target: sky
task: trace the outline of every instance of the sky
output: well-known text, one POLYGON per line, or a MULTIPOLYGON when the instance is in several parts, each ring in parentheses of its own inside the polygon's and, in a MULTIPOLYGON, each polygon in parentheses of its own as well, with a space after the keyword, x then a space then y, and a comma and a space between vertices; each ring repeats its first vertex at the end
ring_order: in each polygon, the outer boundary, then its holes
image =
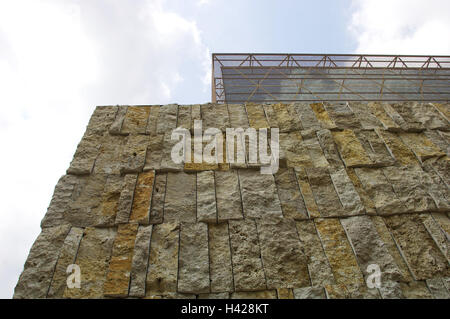
POLYGON ((210 102, 211 98, 211 54, 224 52, 417 54, 450 55, 450 0, 318 0, 314 1, 264 0, 64 0, 0 0, 0 165, 3 169, 0 187, 0 298, 10 298, 29 251, 40 230, 39 224, 46 212, 56 183, 68 167, 90 117, 96 105, 166 104, 170 103, 189 104, 210 102))

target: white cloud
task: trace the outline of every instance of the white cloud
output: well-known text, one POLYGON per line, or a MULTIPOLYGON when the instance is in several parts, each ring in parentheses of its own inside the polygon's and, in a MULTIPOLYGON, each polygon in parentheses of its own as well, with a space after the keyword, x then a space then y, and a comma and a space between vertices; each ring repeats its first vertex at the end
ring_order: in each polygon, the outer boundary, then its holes
POLYGON ((197 83, 200 97, 204 87, 203 76, 209 69, 209 51, 202 41, 201 33, 196 23, 181 16, 170 9, 165 1, 137 1, 127 2, 116 0, 82 1, 70 0, 64 2, 57 0, 1 0, 0 5, 0 120, 1 148, 0 166, 3 170, 0 192, 2 204, 0 230, 0 298, 7 298, 11 296, 29 250, 40 230, 39 224, 46 211, 55 184, 68 166, 95 105, 120 104, 158 104, 174 102, 189 103, 194 101, 173 101, 174 96, 182 96, 184 82, 197 83))
POLYGON ((430 0, 426 1, 420 0, 353 0, 353 12, 349 28, 357 41, 356 53, 383 54, 401 54, 448 55, 450 51, 450 43, 449 39, 450 29, 450 0, 430 0))

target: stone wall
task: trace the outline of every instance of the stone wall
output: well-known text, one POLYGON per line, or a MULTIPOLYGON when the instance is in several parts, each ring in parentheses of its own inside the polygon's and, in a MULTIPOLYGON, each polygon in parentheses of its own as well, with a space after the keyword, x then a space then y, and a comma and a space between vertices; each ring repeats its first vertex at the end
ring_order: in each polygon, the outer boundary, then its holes
POLYGON ((14 298, 449 298, 450 280, 449 258, 450 212, 449 174, 450 104, 413 103, 359 103, 350 103, 213 105, 98 106, 93 114, 66 174, 58 181, 47 212, 41 224, 42 231, 32 247, 15 290, 14 298), (195 119, 203 119, 203 128, 216 127, 223 131, 228 127, 278 127, 280 131, 280 168, 275 175, 260 175, 259 165, 250 163, 219 164, 195 163, 176 164, 171 161, 171 133, 177 126, 192 130, 195 119), (66 267, 75 263, 81 268, 81 289, 66 287, 66 267), (382 273, 380 288, 369 289, 365 284, 370 264, 378 264, 382 273))

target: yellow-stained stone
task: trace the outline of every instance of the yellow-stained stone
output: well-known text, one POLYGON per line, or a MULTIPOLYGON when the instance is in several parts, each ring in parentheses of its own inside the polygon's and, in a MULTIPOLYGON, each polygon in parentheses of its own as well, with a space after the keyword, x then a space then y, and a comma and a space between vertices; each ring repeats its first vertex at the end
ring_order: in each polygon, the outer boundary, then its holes
POLYGON ((450 121, 450 103, 432 103, 435 108, 443 115, 445 116, 448 121, 450 121))
POLYGON ((409 148, 408 148, 396 134, 382 130, 377 129, 375 130, 378 135, 384 142, 391 153, 395 158, 400 165, 419 165, 419 164, 416 158, 409 148))
POLYGON ((232 265, 231 258, 230 241, 228 227, 228 223, 222 223, 218 224, 208 224, 209 240, 210 275, 211 279, 211 292, 215 293, 222 292, 231 292, 234 290, 233 281, 232 265))
POLYGON ((150 112, 150 106, 129 106, 122 126, 121 133, 126 134, 134 133, 135 134, 141 133, 145 133, 150 112))
POLYGON ((337 284, 335 285, 326 285, 325 288, 328 300, 329 299, 345 299, 350 298, 350 294, 347 289, 345 285, 346 284, 337 284))
POLYGON ((310 186, 308 180, 306 173, 304 168, 296 168, 295 171, 299 185, 301 193, 303 197, 304 202, 310 218, 315 218, 320 216, 319 210, 316 203, 310 186))
POLYGON ((413 282, 404 283, 400 283, 400 286, 404 296, 407 299, 433 299, 433 297, 426 284, 424 281, 411 281, 413 282))
POLYGON ((400 131, 400 128, 386 112, 383 107, 383 105, 379 102, 371 102, 367 104, 369 105, 368 106, 371 111, 380 121, 385 129, 391 131, 400 131))
POLYGON ((345 130, 341 131, 332 132, 333 137, 338 147, 340 153, 345 163, 346 167, 362 167, 370 165, 371 161, 358 139, 352 130, 345 130))
POLYGON ((117 175, 111 175, 107 178, 104 191, 102 195, 101 212, 102 219, 107 223, 104 224, 109 224, 114 225, 115 218, 117 214, 120 195, 122 188, 122 180, 121 176, 117 175))
POLYGON ((348 176, 352 182, 355 187, 355 188, 361 199, 368 215, 374 215, 376 214, 376 210, 374 202, 372 200, 363 187, 353 168, 347 168, 346 171, 348 176))
POLYGON ((303 141, 301 134, 297 131, 287 133, 281 133, 279 137, 280 137, 280 159, 287 161, 287 167, 309 167, 313 166, 313 163, 307 149, 305 144, 301 142, 303 141))
POLYGON ((130 222, 135 222, 143 224, 148 224, 150 215, 150 206, 152 198, 153 187, 155 176, 155 171, 148 171, 139 174, 135 188, 134 196, 130 218, 130 222))
POLYGON ((177 285, 178 265, 179 231, 179 223, 169 223, 164 223, 153 226, 152 237, 150 247, 150 252, 149 263, 146 282, 146 296, 170 295, 176 293, 177 285))
POLYGON ((150 106, 150 109, 148 121, 146 129, 146 134, 151 135, 156 135, 157 129, 157 125, 159 116, 159 112, 161 107, 160 105, 154 105, 150 106))
POLYGON ((129 286, 132 261, 134 246, 138 229, 138 224, 134 223, 119 225, 116 238, 114 242, 113 250, 108 272, 104 286, 104 295, 112 297, 127 297, 128 295, 129 286))
POLYGON ((279 127, 281 133, 282 132, 287 132, 295 130, 300 128, 296 122, 296 119, 298 122, 298 118, 294 118, 290 112, 289 111, 289 105, 287 104, 278 103, 273 105, 273 109, 275 113, 277 120, 278 126, 272 126, 272 124, 271 123, 271 127, 279 127))
POLYGON ((279 288, 278 290, 277 288, 277 293, 278 299, 294 299, 293 289, 283 288, 279 288))
POLYGON ((332 218, 323 219, 321 218, 316 220, 316 227, 323 244, 324 249, 327 256, 337 283, 338 284, 364 284, 363 276, 346 236, 345 232, 338 219, 332 218))
POLYGON ((265 115, 264 110, 261 104, 250 103, 246 103, 245 105, 247 112, 249 122, 250 126, 256 129, 263 128, 269 128, 270 126, 266 119, 265 115))
POLYGON ((411 149, 418 159, 422 162, 427 159, 433 157, 440 157, 446 155, 432 142, 422 133, 398 133, 403 142, 411 149))
POLYGON ((310 106, 314 112, 317 118, 321 125, 324 129, 334 129, 336 128, 336 124, 332 121, 328 113, 325 109, 323 104, 321 103, 311 103, 310 106))
POLYGON ((442 213, 431 213, 432 216, 437 223, 438 223, 440 227, 444 232, 448 239, 449 237, 450 239, 450 218, 446 215, 442 213))
POLYGON ((231 298, 232 299, 277 299, 277 294, 276 290, 264 290, 262 291, 242 292, 236 292, 232 293, 231 298))

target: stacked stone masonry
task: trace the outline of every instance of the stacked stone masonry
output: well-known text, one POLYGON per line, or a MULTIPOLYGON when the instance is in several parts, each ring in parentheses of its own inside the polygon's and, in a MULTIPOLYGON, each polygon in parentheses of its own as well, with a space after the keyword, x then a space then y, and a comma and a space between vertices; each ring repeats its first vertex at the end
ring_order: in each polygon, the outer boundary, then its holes
POLYGON ((450 190, 450 104, 418 103, 343 102, 339 103, 247 104, 243 105, 209 104, 200 105, 100 106, 96 108, 66 174, 58 182, 46 214, 41 223, 42 231, 32 247, 15 290, 14 298, 346 298, 450 298, 450 190), (202 120, 203 131, 213 126, 225 134, 226 128, 280 128, 280 168, 274 175, 260 174, 260 164, 250 163, 248 152, 244 163, 174 163, 171 159, 171 130, 181 127, 194 132, 194 120, 202 120), (67 270, 69 264, 79 265, 81 272, 81 288, 67 288, 67 270), (379 265, 381 272, 381 288, 367 288, 370 264, 379 265))

